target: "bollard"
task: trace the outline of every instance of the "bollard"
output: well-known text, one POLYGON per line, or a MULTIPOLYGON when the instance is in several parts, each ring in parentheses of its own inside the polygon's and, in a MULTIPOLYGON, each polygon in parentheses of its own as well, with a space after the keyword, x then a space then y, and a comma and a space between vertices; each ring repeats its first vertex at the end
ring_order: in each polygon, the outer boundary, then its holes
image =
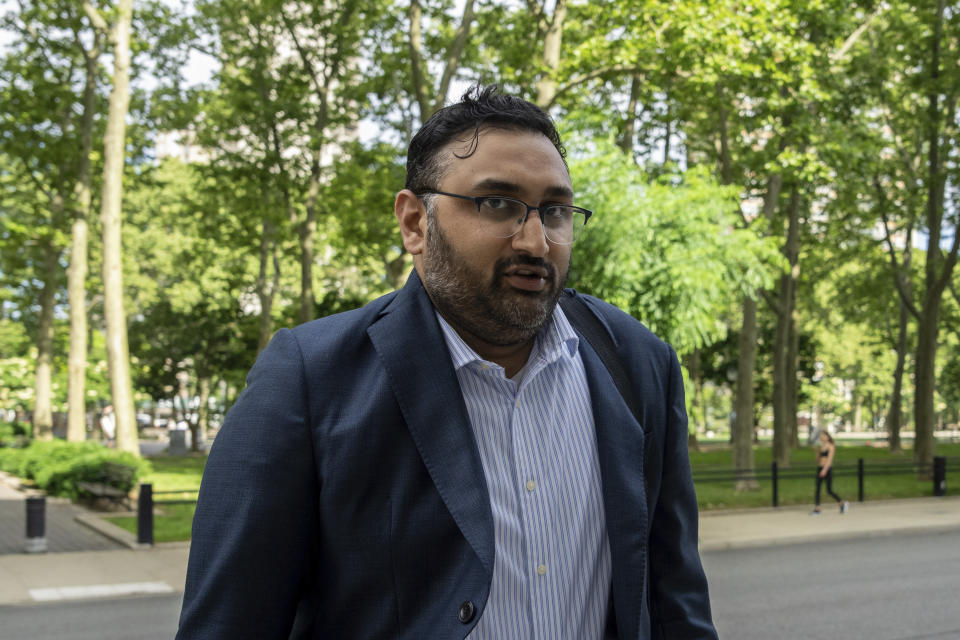
POLYGON ((142 484, 140 488, 138 502, 137 533, 137 538, 138 544, 147 545, 154 545, 153 511, 152 484, 142 484))
POLYGON ((778 507, 778 466, 776 461, 773 461, 771 466, 772 480, 772 495, 773 507, 778 507))
POLYGON ((858 458, 858 501, 862 503, 864 500, 864 478, 865 474, 864 465, 864 458, 858 458))
POLYGON ((43 553, 47 551, 47 542, 45 536, 45 496, 41 495, 37 496, 28 496, 25 501, 26 507, 26 545, 25 549, 27 553, 43 553))
POLYGON ((946 496, 946 457, 942 456, 936 456, 933 460, 933 483, 934 481, 933 492, 934 496, 946 496))

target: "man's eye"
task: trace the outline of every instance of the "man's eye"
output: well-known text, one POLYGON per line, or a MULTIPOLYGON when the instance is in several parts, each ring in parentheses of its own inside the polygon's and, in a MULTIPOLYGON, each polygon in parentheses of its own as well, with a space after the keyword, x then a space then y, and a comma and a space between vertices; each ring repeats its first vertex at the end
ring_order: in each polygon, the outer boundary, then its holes
POLYGON ((496 210, 504 210, 511 209, 511 201, 501 198, 484 198, 483 205, 491 209, 496 210))
POLYGON ((547 217, 557 221, 564 221, 569 219, 572 215, 572 210, 569 206, 555 205, 556 206, 551 206, 545 209, 545 217, 547 217))

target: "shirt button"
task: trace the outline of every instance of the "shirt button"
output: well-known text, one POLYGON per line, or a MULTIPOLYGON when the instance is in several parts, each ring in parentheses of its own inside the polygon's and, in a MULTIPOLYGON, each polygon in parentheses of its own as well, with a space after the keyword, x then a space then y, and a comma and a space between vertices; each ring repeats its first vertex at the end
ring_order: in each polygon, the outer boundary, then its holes
POLYGON ((547 568, 545 564, 539 564, 537 568, 537 573, 542 576, 546 574, 547 568))
POLYGON ((530 492, 534 491, 536 488, 536 483, 535 481, 531 479, 526 482, 526 489, 530 492))
POLYGON ((469 600, 463 602, 460 606, 458 612, 458 618, 461 623, 467 624, 473 619, 476 610, 474 604, 469 600))

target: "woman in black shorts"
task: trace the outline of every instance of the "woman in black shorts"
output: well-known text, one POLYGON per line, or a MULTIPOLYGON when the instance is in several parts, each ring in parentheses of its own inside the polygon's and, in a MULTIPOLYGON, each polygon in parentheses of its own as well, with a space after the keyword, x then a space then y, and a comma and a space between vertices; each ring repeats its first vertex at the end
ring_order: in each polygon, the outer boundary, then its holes
POLYGON ((817 460, 818 466, 816 479, 815 498, 815 506, 810 515, 817 515, 821 514, 820 505, 820 498, 821 484, 826 480, 826 489, 830 496, 834 498, 840 506, 840 513, 845 515, 850 505, 832 490, 832 467, 834 460, 836 448, 832 437, 825 429, 819 432, 820 442, 817 460))

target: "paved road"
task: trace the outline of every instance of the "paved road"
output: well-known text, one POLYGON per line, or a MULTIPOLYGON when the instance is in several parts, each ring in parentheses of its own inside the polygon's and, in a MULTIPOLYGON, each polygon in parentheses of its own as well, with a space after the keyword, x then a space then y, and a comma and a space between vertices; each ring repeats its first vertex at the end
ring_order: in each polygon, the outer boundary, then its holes
POLYGON ((0 606, 0 637, 4 640, 171 640, 176 632, 182 595, 172 595, 131 597, 121 599, 76 601, 11 607, 0 606))
MULTIPOLYGON (((711 587, 714 615, 722 640, 957 640, 960 636, 960 532, 942 532, 771 547, 709 551, 703 555, 711 587)), ((0 637, 4 640, 169 640, 175 632, 181 598, 179 594, 79 601, 0 607, 0 637)))
POLYGON ((722 639, 737 640, 960 640, 960 531, 936 533, 906 534, 858 540, 805 543, 786 546, 706 552, 702 555, 710 585, 714 617, 722 639))

